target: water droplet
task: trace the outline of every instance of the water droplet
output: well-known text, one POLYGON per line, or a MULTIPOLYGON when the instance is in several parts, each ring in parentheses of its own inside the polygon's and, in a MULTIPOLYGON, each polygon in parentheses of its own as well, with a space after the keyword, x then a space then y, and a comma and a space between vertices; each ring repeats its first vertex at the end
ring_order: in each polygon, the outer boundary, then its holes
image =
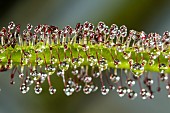
POLYGON ((89 94, 93 91, 92 90, 91 86, 86 84, 83 89, 83 91, 85 94, 89 94))
POLYGON ((90 62, 90 66, 92 66, 96 65, 97 61, 98 60, 94 57, 96 56, 89 56, 88 59, 89 64, 90 62))
POLYGON ((101 71, 106 70, 108 66, 107 61, 105 58, 101 58, 103 59, 99 60, 99 64, 98 62, 99 68, 101 71))
POLYGON ((123 58, 125 59, 129 59, 131 55, 131 52, 125 51, 127 52, 123 52, 123 58))
POLYGON ((44 61, 39 57, 35 60, 35 61, 37 65, 42 65, 44 61))
POLYGON ((63 90, 67 96, 69 96, 73 94, 74 90, 74 88, 72 86, 68 85, 66 85, 66 86, 63 90))
POLYGON ((165 65, 167 64, 161 63, 159 66, 160 73, 164 73, 166 69, 167 71, 168 67, 165 65))
POLYGON ((81 91, 82 87, 82 86, 76 83, 75 86, 75 88, 74 88, 76 92, 77 92, 81 91))
POLYGON ((120 79, 121 78, 117 75, 111 74, 110 76, 110 80, 115 83, 118 83, 120 79))
POLYGON ((144 70, 144 66, 143 66, 139 63, 134 63, 131 67, 131 71, 134 75, 134 76, 138 77, 143 74, 144 70))
POLYGON ((122 97, 125 96, 126 92, 127 94, 127 89, 128 88, 124 87, 119 86, 117 90, 117 92, 121 98, 122 97))
POLYGON ((101 89, 102 96, 103 95, 107 95, 109 92, 109 88, 106 88, 106 86, 102 86, 101 89))
POLYGON ((54 55, 53 57, 52 55, 51 62, 53 64, 57 63, 57 60, 54 55))
POLYGON ((106 25, 105 24, 104 22, 99 22, 98 24, 98 28, 101 32, 102 31, 104 30, 106 25))
POLYGON ((147 86, 151 86, 154 82, 153 79, 149 78, 145 78, 144 81, 144 82, 147 86))
POLYGON ((118 30, 118 26, 116 24, 112 24, 110 28, 110 37, 111 41, 113 39, 115 39, 115 36, 116 38, 119 31, 118 30))
POLYGON ((92 81, 92 77, 88 76, 86 76, 82 79, 85 79, 83 81, 86 83, 90 83, 92 81))
POLYGON ((31 76, 34 81, 35 79, 35 81, 40 79, 41 75, 42 74, 36 71, 38 70, 32 70, 34 71, 30 72, 30 76, 31 76))
POLYGON ((52 95, 56 93, 56 89, 52 86, 50 87, 49 88, 49 93, 52 95))
POLYGON ((47 75, 51 75, 55 72, 56 68, 51 65, 47 65, 45 68, 45 71, 49 74, 47 75))
POLYGON ((93 72, 93 77, 96 78, 97 78, 101 75, 100 74, 99 72, 95 72, 94 74, 93 72))
POLYGON ((59 77, 63 75, 64 75, 64 71, 60 70, 57 72, 57 76, 59 76, 59 77))
POLYGON ((23 65, 27 65, 29 60, 28 58, 21 58, 21 64, 23 65))
POLYGON ((32 85, 34 81, 28 76, 27 76, 25 80, 25 84, 28 86, 32 85))
POLYGON ((80 66, 81 63, 79 59, 77 58, 73 58, 72 60, 72 64, 74 68, 74 69, 80 66))
POLYGON ((153 48, 155 49, 150 50, 150 56, 154 59, 156 59, 159 55, 160 57, 160 52, 157 48, 153 48))
POLYGON ((40 85, 36 85, 34 88, 34 90, 36 94, 40 94, 42 91, 42 87, 40 85))
POLYGON ((20 87, 20 91, 24 94, 28 92, 29 91, 29 87, 25 84, 23 83, 20 87))
POLYGON ((34 25, 28 24, 27 25, 27 30, 30 31, 32 30, 33 26, 34 25))
POLYGON ((114 59, 114 64, 116 68, 121 64, 121 61, 118 59, 114 59))
POLYGON ((135 85, 135 81, 131 79, 129 79, 126 81, 129 87, 131 87, 135 85))
POLYGON ((15 23, 12 21, 11 21, 8 26, 8 29, 13 30, 15 26, 15 23))
POLYGON ((120 28, 120 33, 123 38, 127 36, 127 27, 124 25, 123 24, 120 28))
POLYGON ((72 74, 75 75, 79 74, 78 73, 78 70, 72 70, 72 74))
POLYGON ((150 95, 150 94, 146 89, 142 89, 140 92, 140 96, 141 94, 142 99, 147 99, 150 95))
POLYGON ((24 74, 22 73, 20 73, 19 76, 19 78, 23 78, 24 74))
POLYGON ((69 66, 69 64, 65 61, 61 62, 60 61, 59 68, 64 71, 68 70, 69 66))
POLYGON ((92 84, 91 86, 92 90, 92 92, 96 92, 98 90, 98 86, 96 86, 92 84))
POLYGON ((161 81, 165 81, 168 80, 168 75, 163 73, 160 74, 160 79, 161 81))
POLYGON ((137 93, 134 91, 130 89, 127 90, 128 94, 128 97, 132 100, 133 100, 137 97, 137 93))

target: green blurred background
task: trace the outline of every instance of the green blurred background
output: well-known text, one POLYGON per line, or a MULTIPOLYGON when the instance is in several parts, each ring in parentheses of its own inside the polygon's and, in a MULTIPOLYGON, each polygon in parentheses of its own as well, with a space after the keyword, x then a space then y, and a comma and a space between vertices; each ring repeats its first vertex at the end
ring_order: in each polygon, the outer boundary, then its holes
MULTIPOLYGON (((157 0, 66 0, 30 0, 26 1, 22 0, 0 0, 0 27, 7 26, 11 20, 17 24, 21 24, 23 30, 29 22, 34 25, 42 24, 46 24, 55 25, 62 29, 65 25, 71 25, 73 28, 79 22, 83 23, 86 21, 92 22, 96 25, 99 21, 103 21, 109 26, 114 23, 120 26, 124 24, 130 29, 134 29, 140 31, 144 30, 147 33, 152 32, 156 32, 162 34, 166 30, 170 30, 170 1, 157 0)), ((106 96, 102 96, 99 91, 95 93, 88 95, 83 94, 83 92, 78 93, 74 93, 72 96, 68 97, 65 96, 62 90, 61 82, 61 78, 59 78, 54 75, 52 76, 54 86, 57 88, 57 93, 54 95, 50 95, 48 92, 47 81, 43 86, 43 90, 42 94, 38 95, 34 94, 33 86, 30 90, 26 95, 21 94, 19 90, 19 81, 17 77, 15 78, 16 84, 12 86, 9 82, 10 80, 9 75, 10 71, 6 72, 0 73, 0 113, 117 113, 169 113, 170 109, 170 101, 167 97, 167 93, 163 84, 163 89, 160 94, 156 93, 155 95, 155 99, 151 100, 142 100, 140 96, 133 101, 129 100, 127 97, 119 98, 115 91, 111 92, 106 96)), ((136 85, 135 89, 139 88, 136 85)), ((155 73, 152 74, 156 75, 155 73)))

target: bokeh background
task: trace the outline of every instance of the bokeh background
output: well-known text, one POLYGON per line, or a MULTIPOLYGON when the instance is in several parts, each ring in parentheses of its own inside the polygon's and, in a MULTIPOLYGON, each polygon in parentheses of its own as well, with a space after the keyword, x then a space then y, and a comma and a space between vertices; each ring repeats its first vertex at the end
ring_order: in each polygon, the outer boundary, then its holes
MULTIPOLYGON (((43 24, 57 25, 61 29, 67 25, 71 25, 73 28, 79 22, 83 23, 87 21, 91 22, 96 25, 99 21, 103 21, 109 26, 114 23, 120 26, 124 24, 130 29, 134 29, 138 31, 142 31, 143 30, 147 33, 152 32, 156 32, 161 34, 165 31, 170 29, 170 1, 158 0, 30 0, 26 1, 22 0, 0 0, 0 28, 7 25, 11 20, 18 24, 21 24, 23 30, 26 26, 28 22, 34 25, 43 24)), ((83 94, 83 92, 75 93, 70 97, 66 97, 63 92, 60 85, 61 79, 56 77, 54 74, 53 79, 53 83, 57 89, 57 93, 54 95, 49 95, 47 84, 43 85, 43 90, 42 94, 38 95, 34 94, 33 88, 32 86, 29 93, 25 95, 21 94, 19 90, 19 82, 16 78, 16 85, 11 86, 9 82, 9 71, 0 73, 0 113, 67 113, 169 113, 170 109, 170 99, 167 98, 167 92, 164 87, 160 94, 156 93, 155 95, 155 99, 151 100, 143 100, 139 97, 132 101, 125 97, 119 98, 115 91, 111 92, 106 96, 102 96, 99 91, 95 93, 88 95, 83 94)), ((153 75, 157 75, 154 72, 153 75)))

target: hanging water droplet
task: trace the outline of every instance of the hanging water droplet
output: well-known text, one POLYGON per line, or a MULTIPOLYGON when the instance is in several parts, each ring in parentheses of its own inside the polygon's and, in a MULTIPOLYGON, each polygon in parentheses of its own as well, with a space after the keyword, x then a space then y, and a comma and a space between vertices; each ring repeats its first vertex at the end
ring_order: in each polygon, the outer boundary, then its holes
POLYGON ((117 92, 121 98, 122 97, 126 95, 125 94, 127 93, 127 87, 123 87, 119 86, 117 90, 117 92))
POLYGON ((76 70, 72 70, 72 74, 75 75, 79 74, 78 73, 78 70, 74 69, 76 70))
POLYGON ((168 67, 165 65, 167 64, 161 63, 159 66, 160 73, 164 73, 166 69, 167 71, 168 67))
POLYGON ((97 78, 101 75, 100 74, 99 72, 95 72, 94 74, 93 72, 93 77, 96 78, 97 78))
POLYGON ((108 66, 107 61, 105 58, 103 58, 100 60, 99 61, 98 65, 100 70, 102 71, 107 69, 108 66))
POLYGON ((73 94, 74 90, 74 88, 69 85, 66 85, 66 86, 63 90, 67 96, 69 96, 73 94))
POLYGON ((72 60, 72 64, 74 68, 74 69, 80 66, 81 63, 79 59, 77 58, 73 58, 72 60))
POLYGON ((135 81, 131 79, 129 79, 126 81, 129 87, 131 87, 135 85, 135 81))
POLYGON ((27 76, 25 80, 25 84, 28 86, 32 85, 34 81, 28 76, 27 76))
POLYGON ((28 92, 29 91, 29 87, 25 84, 23 83, 20 87, 20 91, 24 94, 28 92))
POLYGON ((97 61, 98 60, 94 57, 96 56, 89 56, 88 59, 89 64, 90 62, 90 66, 92 66, 96 65, 97 61))
POLYGON ((163 73, 160 74, 160 79, 161 81, 165 81, 168 80, 168 75, 163 73))
POLYGON ((13 30, 15 26, 15 23, 12 21, 11 21, 8 26, 8 29, 13 30))
POLYGON ((38 58, 37 57, 35 61, 37 65, 42 65, 44 61, 39 57, 38 58))
POLYGON ((30 76, 31 76, 34 81, 35 79, 35 81, 40 79, 41 75, 42 74, 36 71, 38 70, 32 70, 34 71, 30 72, 30 76))
POLYGON ((55 72, 56 68, 51 65, 47 65, 45 68, 45 71, 49 74, 47 75, 51 75, 55 72))
POLYGON ((144 82, 147 86, 151 86, 154 82, 153 79, 149 78, 145 78, 144 81, 144 82))
POLYGON ((92 81, 92 77, 88 76, 86 76, 82 79, 85 79, 83 81, 86 83, 90 83, 92 81))
POLYGON ((63 75, 64 75, 64 71, 60 70, 57 72, 57 76, 59 76, 59 77, 63 75))
POLYGON ((92 90, 91 86, 86 84, 83 89, 83 91, 85 94, 89 94, 93 91, 92 90))
POLYGON ((103 95, 107 95, 109 92, 109 88, 106 88, 106 86, 102 86, 101 89, 102 96, 103 95))
POLYGON ((123 52, 123 58, 125 59, 129 59, 131 55, 131 52, 125 51, 127 52, 123 52))
POLYGON ((96 92, 98 90, 98 86, 96 86, 92 84, 91 86, 92 90, 92 92, 96 92))
POLYGON ((160 52, 157 48, 153 48, 155 49, 150 50, 150 56, 154 59, 156 59, 159 55, 160 57, 160 52))
POLYGON ((47 76, 47 74, 43 72, 41 73, 40 82, 41 84, 46 80, 47 76))
POLYGON ((140 96, 141 94, 142 99, 147 99, 150 95, 150 94, 146 89, 142 89, 140 92, 140 96))
POLYGON ((42 91, 42 87, 40 85, 36 85, 34 88, 34 90, 36 94, 40 94, 42 91))
POLYGON ((122 52, 125 51, 125 45, 120 43, 118 44, 116 44, 116 48, 118 52, 122 52))
POLYGON ((114 59, 114 64, 116 68, 121 64, 121 61, 118 59, 114 59))
POLYGON ((24 74, 22 73, 20 73, 19 76, 19 78, 23 78, 24 74))
POLYGON ((77 92, 81 91, 82 87, 82 86, 77 83, 75 85, 74 91, 75 89, 75 92, 77 92))
POLYGON ((110 80, 115 83, 119 82, 120 78, 118 75, 111 74, 110 76, 110 80))
POLYGON ((132 100, 133 100, 137 97, 137 93, 134 91, 130 89, 127 90, 128 94, 128 97, 132 100))
POLYGON ((21 62, 23 63, 20 64, 24 65, 27 65, 29 60, 28 58, 21 58, 21 62))
POLYGON ((52 65, 53 64, 57 63, 57 60, 55 56, 52 56, 51 61, 52 65))
POLYGON ((123 24, 120 28, 120 32, 122 37, 125 38, 127 35, 127 27, 124 25, 123 24))
POLYGON ((144 66, 143 66, 139 63, 134 63, 131 67, 131 71, 134 75, 134 76, 138 77, 142 75, 144 71, 144 66))
POLYGON ((50 87, 49 88, 49 93, 52 95, 56 93, 56 89, 52 86, 50 87))
POLYGON ((69 64, 65 61, 61 62, 60 61, 59 68, 64 71, 68 70, 69 66, 69 64))

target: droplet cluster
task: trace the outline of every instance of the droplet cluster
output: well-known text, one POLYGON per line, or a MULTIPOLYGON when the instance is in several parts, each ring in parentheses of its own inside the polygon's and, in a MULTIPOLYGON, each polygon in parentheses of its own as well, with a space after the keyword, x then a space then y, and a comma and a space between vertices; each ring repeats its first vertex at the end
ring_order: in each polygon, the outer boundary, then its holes
POLYGON ((107 95, 110 91, 117 92, 120 97, 126 96, 132 100, 136 98, 138 94, 141 95, 142 99, 150 99, 154 98, 154 93, 156 90, 151 87, 157 83, 157 92, 161 92, 160 85, 161 81, 165 83, 168 91, 168 97, 170 97, 170 78, 168 73, 170 72, 170 52, 169 48, 170 38, 170 32, 165 31, 162 36, 157 33, 151 33, 147 34, 143 31, 128 30, 125 25, 120 26, 113 24, 109 27, 103 22, 99 22, 96 28, 92 23, 86 21, 84 24, 78 23, 74 29, 69 25, 60 30, 57 26, 42 24, 34 27, 30 24, 27 25, 26 29, 21 32, 19 23, 17 26, 14 22, 10 22, 7 28, 3 27, 0 32, 0 72, 11 70, 11 84, 15 84, 14 77, 18 72, 18 76, 21 81, 20 90, 23 94, 27 93, 29 90, 31 85, 34 85, 34 90, 36 94, 41 94, 43 90, 42 84, 47 80, 49 87, 49 92, 51 95, 58 92, 51 82, 51 76, 55 76, 62 79, 63 83, 63 91, 68 97, 74 93, 82 90, 86 94, 90 94, 100 89, 101 95, 107 95), (157 78, 157 82, 153 81, 153 75, 148 71, 153 71, 158 72, 157 78), (139 89, 139 93, 137 93, 132 88, 138 81, 139 89))

